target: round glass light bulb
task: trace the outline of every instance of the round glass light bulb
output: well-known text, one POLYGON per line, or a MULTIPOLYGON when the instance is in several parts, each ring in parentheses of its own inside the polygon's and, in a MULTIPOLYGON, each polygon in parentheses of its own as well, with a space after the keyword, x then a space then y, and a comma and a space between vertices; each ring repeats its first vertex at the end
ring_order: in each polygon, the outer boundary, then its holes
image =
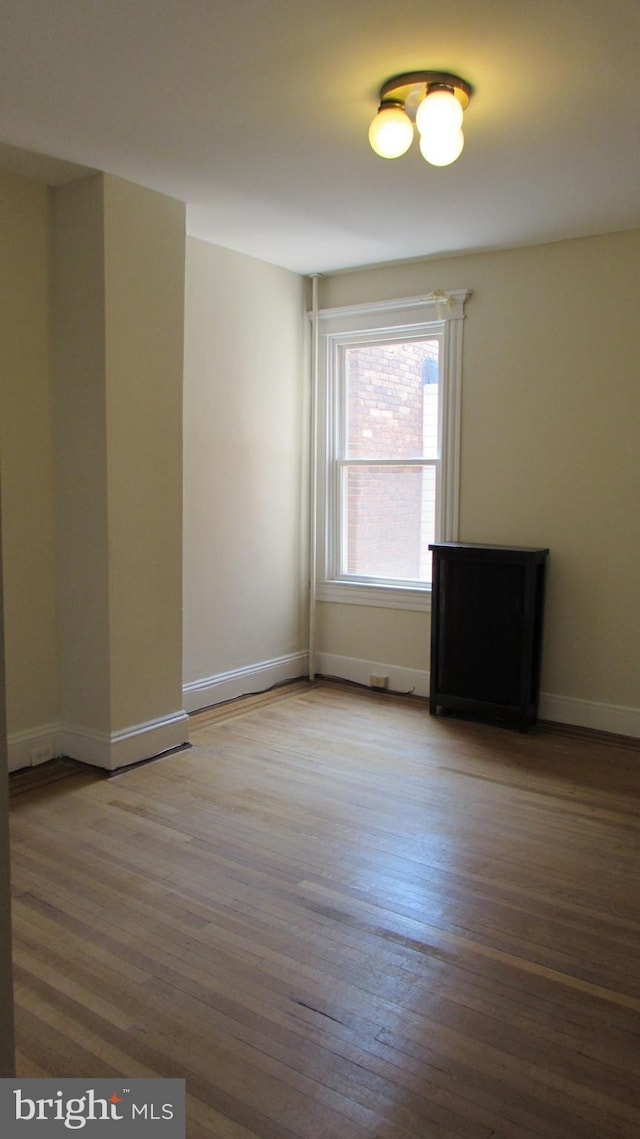
POLYGON ((462 127, 463 117, 463 108, 453 92, 441 89, 437 89, 426 96, 419 106, 416 113, 416 125, 420 134, 445 132, 453 134, 462 127))
POLYGON ((422 135, 420 139, 420 150, 426 161, 435 166, 445 166, 454 162, 461 154, 464 144, 464 136, 461 129, 450 135, 422 135))
POLYGON ((401 156, 408 150, 413 138, 413 126, 408 116, 400 106, 394 105, 382 106, 372 121, 369 130, 369 141, 372 148, 380 157, 392 159, 401 156))

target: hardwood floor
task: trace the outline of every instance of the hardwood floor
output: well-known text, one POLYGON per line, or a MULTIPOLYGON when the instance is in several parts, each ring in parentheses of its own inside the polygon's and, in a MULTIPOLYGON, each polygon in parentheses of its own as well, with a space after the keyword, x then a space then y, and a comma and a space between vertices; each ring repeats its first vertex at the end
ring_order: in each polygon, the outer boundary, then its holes
POLYGON ((18 1075, 26 1076, 179 1076, 187 1079, 189 1139, 365 1139, 637 1139, 640 1132, 640 794, 640 752, 631 747, 537 731, 529 735, 428 715, 422 702, 304 683, 195 717, 192 748, 110 779, 69 763, 32 788, 26 779, 13 782, 12 823, 18 1075))

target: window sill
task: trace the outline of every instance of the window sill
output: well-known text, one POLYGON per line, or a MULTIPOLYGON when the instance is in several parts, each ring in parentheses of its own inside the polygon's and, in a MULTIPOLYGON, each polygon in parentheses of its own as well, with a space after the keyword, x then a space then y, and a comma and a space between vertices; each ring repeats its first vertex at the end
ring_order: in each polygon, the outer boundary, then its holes
POLYGON ((431 587, 415 588, 403 586, 394 586, 358 583, 333 580, 335 581, 321 581, 317 583, 316 597, 318 601, 336 603, 342 603, 375 607, 409 610, 419 612, 431 612, 431 587))

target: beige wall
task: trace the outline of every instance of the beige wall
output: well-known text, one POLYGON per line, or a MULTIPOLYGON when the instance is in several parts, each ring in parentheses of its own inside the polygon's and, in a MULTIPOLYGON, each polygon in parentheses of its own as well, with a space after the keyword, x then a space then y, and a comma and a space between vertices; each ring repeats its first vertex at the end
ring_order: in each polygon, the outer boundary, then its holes
POLYGON ((180 202, 116 178, 105 176, 106 409, 108 448, 108 524, 110 579, 109 606, 109 637, 111 661, 111 727, 116 731, 182 709, 182 389, 184 336, 185 206, 180 202))
POLYGON ((307 499, 306 474, 303 468, 307 437, 303 282, 297 275, 245 256, 188 238, 186 269, 184 444, 184 681, 189 683, 300 651, 306 642, 306 532, 303 517, 307 499))
POLYGON ((405 610, 396 610, 389 608, 374 609, 360 605, 319 603, 319 650, 343 657, 392 665, 400 669, 423 670, 428 667, 428 649, 430 628, 428 613, 405 610))
MULTIPOLYGON (((542 686, 548 694, 640 710, 638 647, 640 640, 640 594, 636 577, 640 544, 638 429, 640 422, 640 368, 638 363, 636 286, 640 256, 640 231, 536 247, 431 260, 333 275, 320 281, 320 304, 325 307, 427 293, 434 289, 470 288, 474 293, 467 306, 464 350, 460 538, 467 541, 549 546, 548 601, 542 686)), ((392 660, 428 669, 427 624, 418 613, 409 623, 404 612, 397 615, 398 634, 390 637, 388 611, 321 605, 318 626, 319 648, 325 652, 392 660)))
MULTIPOLYGON (((107 734, 181 709, 182 374, 184 302, 184 205, 116 178, 97 175, 52 190, 3 172, 0 176, 0 429, 4 550, 8 730, 14 739, 26 736, 16 762, 28 761, 38 733, 61 723, 86 725, 107 734)), ((55 750, 55 738, 43 735, 42 742, 55 750)))
POLYGON ((64 724, 87 725, 106 733, 110 727, 109 639, 107 598, 109 573, 108 540, 107 436, 105 382, 103 179, 98 175, 52 190, 52 307, 57 521, 60 699, 59 718, 64 724))
MULTIPOLYGON (((53 190, 53 301, 60 639, 60 708, 66 754, 96 762, 118 765, 118 757, 109 751, 118 733, 182 714, 182 598, 182 396, 185 210, 183 203, 101 173, 53 190)), ((127 745, 125 763, 162 751, 162 740, 149 736, 148 746, 127 745)), ((185 738, 165 740, 166 747, 185 738)))
POLYGON ((2 472, 7 707, 8 731, 16 733, 51 723, 57 716, 55 571, 55 541, 49 343, 48 282, 48 221, 46 188, 11 174, 0 173, 0 463, 2 472))

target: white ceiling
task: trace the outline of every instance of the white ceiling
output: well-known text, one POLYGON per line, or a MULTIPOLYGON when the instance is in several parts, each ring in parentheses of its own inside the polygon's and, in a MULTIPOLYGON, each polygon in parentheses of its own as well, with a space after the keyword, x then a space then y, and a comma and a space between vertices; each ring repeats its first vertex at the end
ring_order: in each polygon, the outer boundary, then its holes
POLYGON ((0 144, 0 165, 55 182, 75 175, 79 167, 104 170, 187 201, 189 233, 304 273, 462 250, 510 246, 640 227, 640 111, 634 80, 640 70, 640 0, 438 0, 188 0, 2 0, 0 7, 0 144), (465 118, 466 147, 458 163, 440 170, 426 165, 416 148, 391 163, 372 154, 366 136, 381 82, 400 72, 423 68, 453 71, 468 80, 476 90, 465 118), (66 161, 50 165, 21 154, 16 147, 66 161))

